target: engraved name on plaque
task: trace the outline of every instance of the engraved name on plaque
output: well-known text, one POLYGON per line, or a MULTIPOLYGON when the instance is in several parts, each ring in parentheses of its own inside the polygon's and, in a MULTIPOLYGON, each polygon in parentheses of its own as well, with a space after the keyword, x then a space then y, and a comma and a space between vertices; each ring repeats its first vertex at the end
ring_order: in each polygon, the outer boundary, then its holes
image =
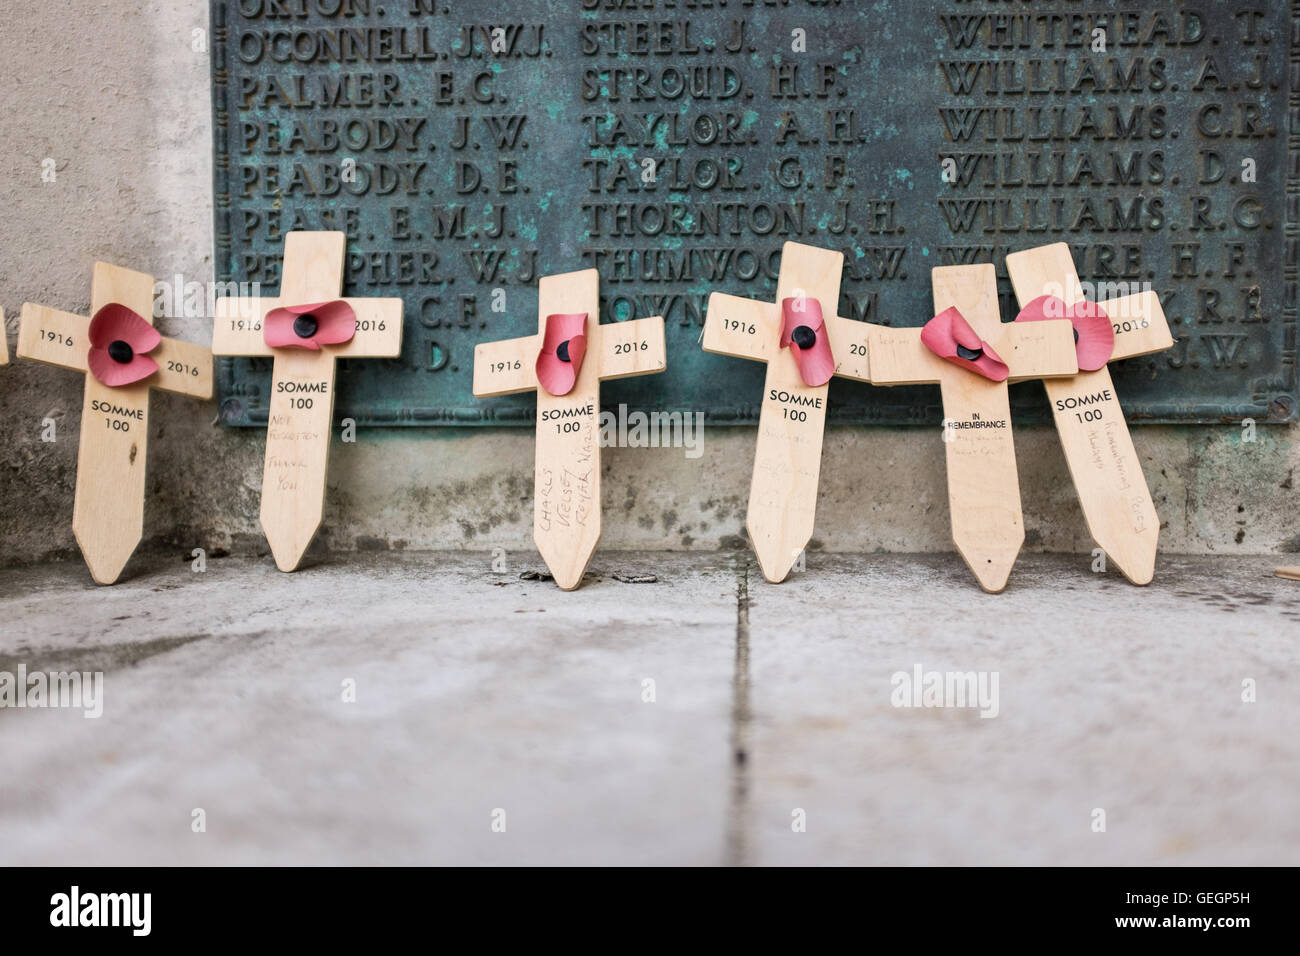
MULTIPOLYGON (((741 362, 718 367, 696 348, 711 288, 772 300, 784 242, 832 248, 845 256, 839 316, 921 326, 931 315, 928 277, 935 266, 994 262, 1006 319, 1016 312, 1003 261, 1009 252, 1066 241, 1092 300, 1151 288, 1159 294, 1177 342, 1171 351, 1117 363, 1113 372, 1131 422, 1286 421, 1296 416, 1296 239, 1287 112, 1293 49, 1286 3, 893 0, 878 4, 737 0, 212 0, 218 277, 277 286, 283 237, 294 230, 346 233, 346 295, 404 298, 406 329, 399 359, 342 365, 338 416, 391 425, 532 424, 533 399, 514 395, 479 403, 471 397, 473 344, 528 334, 535 324, 539 275, 598 269, 602 315, 615 322, 663 314, 672 360, 665 375, 611 384, 605 402, 649 410, 703 412, 710 423, 756 422, 761 371, 741 362)), ((943 416, 934 390, 834 383, 830 422, 938 424, 943 416)), ((224 421, 241 426, 266 422, 271 369, 266 360, 226 358, 218 366, 224 421)), ((1016 421, 1050 421, 1041 386, 1011 389, 1016 421)))

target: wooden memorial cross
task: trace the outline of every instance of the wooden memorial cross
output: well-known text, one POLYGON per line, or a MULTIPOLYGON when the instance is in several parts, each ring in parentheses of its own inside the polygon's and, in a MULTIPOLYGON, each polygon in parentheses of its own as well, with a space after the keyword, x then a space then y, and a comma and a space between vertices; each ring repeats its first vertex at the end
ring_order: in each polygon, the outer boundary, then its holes
POLYGON ((0 366, 8 364, 9 360, 9 356, 7 342, 7 331, 5 325, 5 317, 4 310, 0 307, 0 366))
POLYGON ((142 537, 148 436, 150 390, 156 388, 204 399, 212 398, 212 354, 208 348, 162 337, 152 326, 155 278, 98 261, 93 268, 91 319, 29 303, 22 306, 17 353, 20 357, 84 373, 85 383, 73 515, 73 532, 95 582, 105 585, 116 582, 142 537))
POLYGON ((1004 589, 1025 538, 1009 401, 1008 383, 1031 378, 1074 375, 1078 370, 1072 328, 1069 320, 1035 323, 1002 323, 993 264, 938 267, 931 272, 936 315, 955 309, 1006 365, 1004 380, 994 380, 945 360, 922 342, 922 329, 867 325, 871 380, 878 385, 939 384, 943 406, 950 515, 954 543, 984 590, 996 594, 1004 589))
POLYGON ((346 242, 344 232, 291 232, 286 236, 278 297, 226 298, 217 302, 213 340, 213 353, 228 356, 273 357, 273 371, 260 514, 260 518, 278 569, 287 572, 297 570, 322 521, 334 406, 336 361, 341 358, 396 358, 401 352, 403 307, 402 298, 342 298, 346 242))
POLYGON ((746 526, 762 572, 767 581, 777 584, 786 578, 811 538, 815 517, 829 378, 833 375, 869 382, 868 356, 861 323, 837 316, 843 260, 841 253, 788 241, 784 246, 775 304, 715 292, 710 295, 703 337, 703 350, 767 363, 746 526), (821 385, 807 385, 805 374, 821 385))
POLYGON ((1019 320, 1028 313, 1060 315, 1062 302, 1080 331, 1079 352, 1080 371, 1077 376, 1044 381, 1061 442, 1091 536, 1128 579, 1136 585, 1147 585, 1153 578, 1159 531, 1159 520, 1106 363, 1172 348, 1173 339, 1157 293, 1149 290, 1099 303, 1102 315, 1089 308, 1067 244, 1059 243, 1007 255, 1007 269, 1022 310, 1019 320), (1104 334, 1089 342, 1086 322, 1097 320, 1097 331, 1113 337, 1113 350, 1108 351, 1104 334), (1094 361, 1084 359, 1088 351, 1095 351, 1094 361))
POLYGON ((541 278, 539 285, 539 334, 477 345, 475 352, 473 390, 476 397, 491 397, 537 390, 534 541, 557 585, 566 592, 579 586, 601 534, 601 479, 599 429, 601 381, 662 372, 667 367, 664 324, 661 316, 601 325, 599 321, 599 273, 595 269, 541 278))

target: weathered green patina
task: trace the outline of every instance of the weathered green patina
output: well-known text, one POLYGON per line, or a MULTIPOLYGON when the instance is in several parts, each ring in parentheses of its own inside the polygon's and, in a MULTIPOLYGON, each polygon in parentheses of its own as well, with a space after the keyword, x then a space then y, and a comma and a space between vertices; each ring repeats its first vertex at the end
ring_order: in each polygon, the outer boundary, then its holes
MULTIPOLYGON (((604 322, 663 313, 670 337, 667 374, 609 384, 605 402, 650 410, 704 412, 710 424, 756 421, 762 370, 702 353, 697 344, 708 294, 715 289, 770 300, 785 240, 843 249, 847 263, 839 314, 895 325, 918 326, 930 318, 930 268, 961 261, 1003 261, 1004 253, 1056 241, 1071 242, 1084 281, 1155 287, 1179 342, 1170 352, 1116 364, 1113 373, 1133 422, 1287 421, 1296 418, 1297 144, 1288 131, 1288 78, 1296 61, 1286 3, 1130 2, 959 3, 954 0, 884 0, 874 3, 675 0, 212 0, 217 278, 276 286, 283 235, 294 228, 340 228, 348 233, 348 288, 359 295, 403 295, 408 306, 402 358, 341 367, 337 417, 384 425, 530 424, 534 405, 526 396, 478 402, 470 394, 473 345, 534 330, 537 276, 587 267, 600 268, 604 322)), ((832 387, 831 422, 937 424, 942 417, 936 388, 880 389, 838 380, 832 387)), ((223 358, 218 372, 224 422, 256 425, 266 421, 269 364, 223 358)), ((1047 420, 1042 388, 1032 383, 1012 389, 1017 421, 1047 420)), ((1015 315, 1004 277, 1004 318, 1015 315)))

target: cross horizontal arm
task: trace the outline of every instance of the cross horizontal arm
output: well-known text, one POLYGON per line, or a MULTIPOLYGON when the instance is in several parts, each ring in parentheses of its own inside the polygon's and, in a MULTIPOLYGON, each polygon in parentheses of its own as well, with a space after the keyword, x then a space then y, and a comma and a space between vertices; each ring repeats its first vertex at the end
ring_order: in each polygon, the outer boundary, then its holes
POLYGON ((780 340, 780 314, 777 305, 722 293, 714 292, 709 297, 702 345, 703 351, 764 362, 770 360, 772 350, 780 340))
POLYGON ((618 379, 662 372, 666 367, 666 350, 664 320, 660 315, 641 319, 600 325, 600 379, 618 379))
POLYGON ((519 338, 478 344, 475 349, 473 380, 473 394, 480 398, 514 394, 537 389, 536 362, 541 343, 541 335, 532 335, 519 338))
POLYGON ((866 322, 835 316, 826 316, 824 322, 829 336, 832 354, 836 362, 835 375, 841 377, 864 382, 871 382, 870 346, 873 326, 866 322))
POLYGON ((89 320, 81 316, 25 302, 21 312, 17 351, 18 357, 84 373, 88 371, 87 365, 89 320))
MULTIPOLYGON (((1069 320, 1053 320, 1048 322, 1026 323, 1019 325, 1007 324, 1000 339, 993 348, 1009 368, 1009 382, 1031 379, 1075 375, 1078 371, 1072 328, 1069 320)), ((921 342, 921 328, 897 328, 868 325, 871 350, 871 383, 882 385, 936 384, 955 374, 975 374, 961 371, 932 353, 921 342)))
POLYGON ((1067 319, 1004 324, 1001 337, 992 347, 1008 367, 1008 382, 1016 382, 1031 379, 1073 376, 1079 371, 1072 323, 1067 319))
POLYGON ((279 298, 254 297, 236 298, 221 298, 215 302, 212 347, 213 354, 224 356, 269 356, 273 351, 264 341, 263 324, 266 313, 279 305, 279 298))
POLYGON ((164 338, 158 348, 150 356, 158 363, 159 371, 146 382, 152 387, 201 399, 210 399, 213 394, 213 360, 211 351, 205 347, 182 341, 164 338))
MULTIPOLYGON (((1115 347, 1111 357, 1112 361, 1153 353, 1171 348, 1174 341, 1157 292, 1146 290, 1135 294, 1113 298, 1098 303, 1111 320, 1115 333, 1115 347)), ((1055 295, 1071 305, 1083 300, 1085 296, 1067 243, 1056 244, 1007 255, 1007 268, 1018 299, 1022 306, 1043 295, 1055 295)))
POLYGON ((1104 301, 1101 306, 1111 320, 1115 333, 1115 347, 1111 357, 1112 361, 1144 355, 1172 348, 1174 343, 1167 319, 1157 293, 1151 289, 1136 294, 1104 301))
POLYGON ((351 306, 356 316, 357 327, 353 339, 342 346, 326 346, 327 350, 339 358, 397 358, 401 353, 404 301, 400 298, 348 298, 343 300, 351 306))
POLYGON ((873 384, 887 386, 917 384, 938 384, 958 370, 934 354, 921 343, 921 328, 899 328, 863 323, 870 354, 870 380, 873 384))
MULTIPOLYGON (((276 350, 265 343, 263 326, 268 313, 279 307, 313 304, 305 300, 290 301, 280 297, 230 298, 217 300, 212 349, 216 355, 259 357, 272 357, 276 350)), ((326 345, 322 349, 337 358, 396 358, 401 352, 403 300, 399 298, 348 298, 342 300, 352 308, 356 318, 356 328, 353 339, 341 345, 326 345)))

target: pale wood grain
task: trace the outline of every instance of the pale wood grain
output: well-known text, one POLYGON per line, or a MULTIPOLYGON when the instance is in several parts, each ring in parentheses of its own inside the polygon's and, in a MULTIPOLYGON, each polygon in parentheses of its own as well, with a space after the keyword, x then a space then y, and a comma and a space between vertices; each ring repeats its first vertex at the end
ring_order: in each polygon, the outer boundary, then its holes
MULTIPOLYGON (((722 293, 715 292, 710 295, 701 345, 705 352, 767 362, 779 349, 781 310, 779 305, 722 293)), ((872 325, 832 315, 823 316, 836 366, 834 375, 864 382, 870 382, 868 343, 872 325)))
MULTIPOLYGON (((1115 325, 1115 345, 1111 362, 1148 354, 1173 348, 1174 340, 1157 293, 1149 288, 1138 292, 1101 300, 1099 304, 1115 325)), ((1016 266, 1013 284, 1021 306, 1043 295, 1054 295, 1071 306, 1086 299, 1085 290, 1078 276, 1068 244, 1057 243, 1012 254, 1016 266)))
POLYGON ((254 297, 230 297, 219 299, 214 303, 214 322, 212 340, 212 350, 215 355, 253 357, 269 357, 275 353, 264 341, 263 322, 265 315, 280 304, 279 297, 258 296, 254 297))
MULTIPOLYGON (((249 357, 274 357, 280 353, 265 342, 262 324, 266 315, 277 308, 313 304, 304 299, 280 295, 259 297, 221 299, 216 302, 213 342, 213 354, 249 357)), ((404 302, 399 298, 365 298, 342 297, 355 314, 358 329, 348 343, 321 346, 320 352, 339 359, 396 358, 401 354, 401 320, 404 302)), ((336 294, 333 299, 320 301, 335 301, 340 297, 336 294)))
MULTIPOLYGON (((116 582, 142 537, 149 422, 149 390, 156 388, 205 399, 211 398, 213 386, 213 355, 208 348, 166 338, 150 355, 160 369, 143 382, 114 389, 102 384, 87 370, 90 319, 26 302, 22 310, 17 353, 23 358, 81 372, 85 377, 73 520, 74 534, 94 581, 103 585, 116 582)), ((99 261, 93 269, 91 316, 107 305, 117 302, 152 323, 154 277, 99 261)))
POLYGON ((663 317, 657 316, 601 325, 598 348, 595 353, 600 364, 600 380, 613 380, 663 372, 666 367, 666 346, 663 317))
POLYGON ((824 318, 833 356, 836 363, 834 376, 867 383, 872 381, 870 356, 872 329, 878 327, 862 321, 831 315, 824 318))
POLYGON ((867 330, 870 358, 870 381, 874 384, 884 386, 923 384, 937 384, 953 373, 961 371, 929 351, 921 341, 921 327, 896 328, 870 324, 867 330))
POLYGON ((164 338, 158 348, 149 355, 159 364, 159 371, 147 381, 149 387, 205 400, 212 398, 214 390, 214 365, 211 349, 179 340, 164 338))
POLYGON ((512 339, 481 343, 475 346, 473 380, 473 395, 481 398, 516 394, 537 389, 536 361, 542 342, 541 333, 512 339))
POLYGON ((1139 293, 1102 301, 1101 306, 1116 327, 1115 347, 1111 357, 1111 362, 1166 350, 1173 347, 1174 339, 1158 295, 1154 290, 1146 290, 1139 293))
POLYGON ((778 350, 781 325, 781 311, 779 305, 713 291, 709 297, 701 346, 706 352, 765 362, 778 350))
POLYGON ((1077 351, 1074 340, 1072 323, 1063 319, 1016 323, 1004 323, 1000 340, 988 339, 1008 367, 1007 385, 1032 379, 1045 379, 1071 376, 1078 373, 1077 351))
POLYGON ((541 278, 539 285, 538 334, 479 345, 475 348, 474 393, 479 398, 537 390, 535 474, 534 541, 557 586, 568 592, 578 588, 599 542, 602 524, 599 426, 601 381, 662 372, 666 367, 666 340, 662 316, 603 325, 599 320, 599 273, 595 269, 541 278), (586 314, 587 352, 572 390, 565 396, 554 396, 539 386, 535 367, 548 315, 586 314))
MULTIPOLYGON (((260 512, 260 519, 278 568, 286 572, 297 570, 322 521, 332 426, 336 360, 333 352, 283 349, 274 354, 260 512)), ((285 304, 298 305, 335 300, 342 294, 346 237, 340 232, 311 233, 297 232, 286 235, 279 300, 285 304)))
MULTIPOLYGON (((939 384, 944 411, 944 441, 953 542, 983 589, 993 594, 1004 591, 1025 537, 1007 382, 993 382, 936 356, 922 343, 920 328, 891 328, 869 325, 871 381, 879 385, 939 384)), ((931 272, 935 314, 954 307, 1007 364, 1013 379, 1072 374, 1077 371, 1072 328, 1067 319, 1016 326, 1001 321, 995 270, 991 264, 938 267, 931 272)))
POLYGON ((264 340, 263 325, 267 314, 275 308, 323 303, 341 298, 347 237, 341 232, 290 232, 285 240, 279 295, 219 299, 215 312, 213 350, 217 355, 273 356, 272 393, 269 408, 260 517, 278 569, 288 572, 297 569, 322 523, 336 388, 336 361, 341 358, 392 358, 401 354, 403 302, 400 298, 346 298, 358 320, 353 340, 341 345, 325 345, 318 351, 270 348, 264 340))
MULTIPOLYGON (((776 303, 758 303, 732 296, 711 294, 705 323, 704 346, 707 351, 767 362, 746 525, 762 574, 771 583, 784 581, 809 542, 814 528, 829 385, 806 387, 790 349, 779 349, 781 301, 801 295, 818 300, 829 331, 838 307, 843 254, 797 243, 784 244, 776 303)), ((835 322, 831 349, 838 363, 842 357, 834 348, 834 338, 843 328, 835 322)), ((854 362, 849 369, 858 375, 866 370, 854 362)))
MULTIPOLYGON (((317 304, 339 300, 342 293, 346 235, 341 232, 293 232, 286 235, 280 292, 277 296, 229 297, 217 301, 214 313, 213 354, 252 357, 272 357, 282 354, 265 343, 262 324, 267 314, 277 308, 317 304)), ((336 358, 395 358, 401 354, 403 302, 401 298, 370 298, 342 297, 355 313, 357 325, 353 338, 348 343, 322 346, 320 351, 336 358)))
POLYGON ((88 374, 87 356, 89 320, 81 316, 25 302, 21 309, 17 351, 19 358, 88 374))
MULTIPOLYGON (((74 534, 95 582, 109 585, 117 580, 142 537, 149 422, 149 385, 144 382, 121 388, 108 388, 88 373, 85 379, 73 521, 74 534), (112 428, 112 422, 125 422, 125 431, 112 428)), ((94 265, 91 302, 91 316, 107 305, 119 302, 148 321, 152 321, 154 277, 100 262, 94 265)), ((83 320, 82 343, 86 342, 90 322, 83 320)))
MULTIPOLYGON (((1159 520, 1108 367, 1044 382, 1064 451, 1090 534, 1119 570, 1134 584, 1144 585, 1152 581, 1159 536, 1159 520), (1089 402, 1078 409, 1069 407, 1070 403, 1089 402)), ((1044 294, 1056 295, 1071 305, 1085 296, 1067 245, 1060 243, 1008 255, 1007 268, 1021 306, 1044 294)), ((1131 348, 1146 349, 1162 340, 1158 330, 1163 327, 1168 336, 1167 321, 1153 293, 1129 298, 1120 305, 1148 322, 1146 329, 1130 338, 1131 348)))
POLYGON ((588 360, 583 361, 573 389, 565 396, 550 395, 544 388, 537 388, 534 541, 558 587, 566 591, 578 588, 598 542, 602 528, 600 451, 598 427, 602 336, 599 321, 599 278, 596 269, 541 278, 539 286, 539 336, 549 315, 587 313, 588 360), (563 426, 575 424, 577 431, 565 432, 563 426))
POLYGON ((260 510, 260 519, 278 568, 288 573, 297 569, 322 523, 334 405, 336 364, 332 357, 313 352, 297 351, 275 355, 269 411, 260 510))
MULTIPOLYGON (((1007 382, 994 382, 944 361, 946 368, 940 386, 949 440, 944 441, 952 533, 955 546, 984 590, 996 594, 1005 589, 1024 540, 1023 515, 1007 382)), ((931 271, 935 314, 956 307, 981 337, 1010 365, 1011 358, 998 350, 1004 335, 993 265, 939 267, 931 271)), ((1025 352, 1016 359, 1024 369, 1031 372, 1050 363, 1044 352, 1033 347, 1047 331, 1040 329, 1023 346, 1025 352)), ((1053 322, 1056 342, 1068 348, 1070 371, 1076 371, 1072 331, 1069 322, 1053 322)))

